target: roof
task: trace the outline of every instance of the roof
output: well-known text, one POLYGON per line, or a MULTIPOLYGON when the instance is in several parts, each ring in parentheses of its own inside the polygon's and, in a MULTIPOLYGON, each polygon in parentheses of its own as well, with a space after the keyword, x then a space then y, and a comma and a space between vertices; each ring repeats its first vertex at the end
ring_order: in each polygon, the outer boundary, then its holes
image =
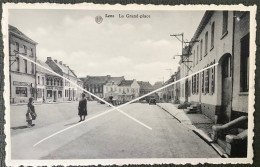
POLYGON ((109 76, 87 76, 87 78, 85 80, 85 84, 105 84, 108 80, 109 76))
POLYGON ((162 87, 163 85, 163 83, 159 81, 157 82, 153 85, 153 89, 157 89, 162 87))
MULTIPOLYGON (((206 11, 196 31, 192 39, 191 40, 191 41, 195 41, 203 30, 208 22, 212 16, 214 12, 215 11, 206 11)), ((190 43, 191 46, 195 45, 193 44, 195 43, 190 43)))
POLYGON ((152 85, 147 81, 137 81, 138 85, 139 83, 140 89, 153 89, 152 85))
POLYGON ((114 84, 118 85, 124 80, 124 76, 120 77, 109 77, 107 82, 114 82, 114 84))
POLYGON ((8 25, 9 29, 9 33, 10 32, 18 36, 19 37, 20 37, 29 42, 36 45, 37 44, 39 44, 28 37, 17 28, 11 25, 8 25))
POLYGON ((73 76, 77 78, 77 77, 74 72, 73 70, 72 70, 67 66, 63 64, 62 65, 58 62, 54 62, 57 60, 53 61, 62 71, 63 73, 68 74, 71 76, 73 76))
MULTIPOLYGON (((49 74, 54 75, 56 74, 52 73, 49 71, 39 66, 37 66, 36 69, 37 73, 38 72, 49 74)), ((52 71, 53 71, 46 63, 40 60, 37 60, 37 63, 46 68, 52 71)))
POLYGON ((134 80, 124 80, 118 85, 121 86, 131 86, 134 80))

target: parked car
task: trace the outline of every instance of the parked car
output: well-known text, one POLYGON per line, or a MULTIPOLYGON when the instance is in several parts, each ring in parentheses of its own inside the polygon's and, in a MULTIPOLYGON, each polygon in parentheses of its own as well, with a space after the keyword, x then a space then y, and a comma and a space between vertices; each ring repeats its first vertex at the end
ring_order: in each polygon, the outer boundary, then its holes
POLYGON ((149 103, 149 105, 153 105, 152 104, 156 105, 156 99, 154 98, 150 98, 149 103))

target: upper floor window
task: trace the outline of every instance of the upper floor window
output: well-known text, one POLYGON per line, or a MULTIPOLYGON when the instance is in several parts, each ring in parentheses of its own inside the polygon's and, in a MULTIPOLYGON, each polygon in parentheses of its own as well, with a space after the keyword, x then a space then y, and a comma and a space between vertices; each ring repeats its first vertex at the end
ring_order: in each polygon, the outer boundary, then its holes
POLYGON ((19 57, 16 57, 17 67, 18 68, 16 69, 19 73, 20 69, 20 61, 19 57))
POLYGON ((193 67, 195 67, 195 50, 194 48, 193 55, 193 67))
POLYGON ((30 52, 31 52, 30 56, 33 57, 34 57, 33 47, 32 49, 31 47, 30 52))
POLYGON ((35 68, 35 66, 33 62, 31 62, 31 73, 34 74, 35 68))
POLYGON ((42 85, 44 85, 44 77, 42 77, 42 85))
POLYGON ((23 44, 24 54, 27 54, 27 47, 24 45, 23 44))
POLYGON ((206 32, 205 37, 205 55, 207 55, 208 51, 208 32, 206 32))
POLYGON ((248 92, 249 84, 249 37, 250 39, 249 32, 247 35, 243 37, 240 41, 241 45, 240 52, 241 55, 239 56, 241 57, 240 64, 240 92, 248 92))
POLYGON ((15 42, 15 51, 19 52, 19 43, 17 42, 15 42))
POLYGON ((227 33, 228 25, 228 11, 223 11, 223 21, 222 34, 223 35, 227 33))
POLYGON ((214 48, 214 37, 215 27, 215 23, 213 22, 211 26, 211 49, 214 48))
POLYGON ((40 76, 36 77, 38 78, 38 84, 40 84, 40 76))
POLYGON ((201 39, 200 44, 200 60, 202 60, 203 48, 203 39, 201 39))
POLYGON ((24 59, 24 72, 27 73, 27 60, 24 59))

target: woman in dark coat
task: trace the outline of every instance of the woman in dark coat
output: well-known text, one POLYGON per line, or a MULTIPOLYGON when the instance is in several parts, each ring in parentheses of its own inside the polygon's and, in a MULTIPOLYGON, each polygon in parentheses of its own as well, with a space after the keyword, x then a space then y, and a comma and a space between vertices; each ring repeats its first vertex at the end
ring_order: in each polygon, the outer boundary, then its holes
POLYGON ((32 123, 33 118, 32 120, 32 115, 36 115, 35 108, 33 102, 34 100, 31 96, 29 99, 28 105, 27 103, 28 109, 26 115, 26 121, 28 122, 28 126, 31 127, 35 125, 32 123))
POLYGON ((82 93, 82 97, 79 102, 78 109, 78 114, 80 118, 80 121, 79 122, 86 120, 85 119, 86 114, 87 116, 87 101, 85 97, 85 95, 86 94, 82 93))

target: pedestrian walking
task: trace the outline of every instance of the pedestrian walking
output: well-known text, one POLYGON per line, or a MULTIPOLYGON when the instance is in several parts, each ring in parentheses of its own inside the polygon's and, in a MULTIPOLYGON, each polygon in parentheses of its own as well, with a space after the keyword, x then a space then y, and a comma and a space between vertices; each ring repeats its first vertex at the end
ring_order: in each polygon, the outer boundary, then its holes
POLYGON ((32 121, 36 119, 37 115, 35 111, 35 108, 33 103, 34 101, 33 97, 31 97, 30 96, 29 101, 27 105, 28 109, 27 110, 26 116, 26 120, 28 124, 28 127, 31 127, 35 125, 35 124, 32 123, 32 121))
POLYGON ((79 122, 84 121, 87 114, 87 101, 85 97, 85 95, 86 94, 82 93, 82 97, 79 102, 78 109, 78 114, 80 118, 79 122))

